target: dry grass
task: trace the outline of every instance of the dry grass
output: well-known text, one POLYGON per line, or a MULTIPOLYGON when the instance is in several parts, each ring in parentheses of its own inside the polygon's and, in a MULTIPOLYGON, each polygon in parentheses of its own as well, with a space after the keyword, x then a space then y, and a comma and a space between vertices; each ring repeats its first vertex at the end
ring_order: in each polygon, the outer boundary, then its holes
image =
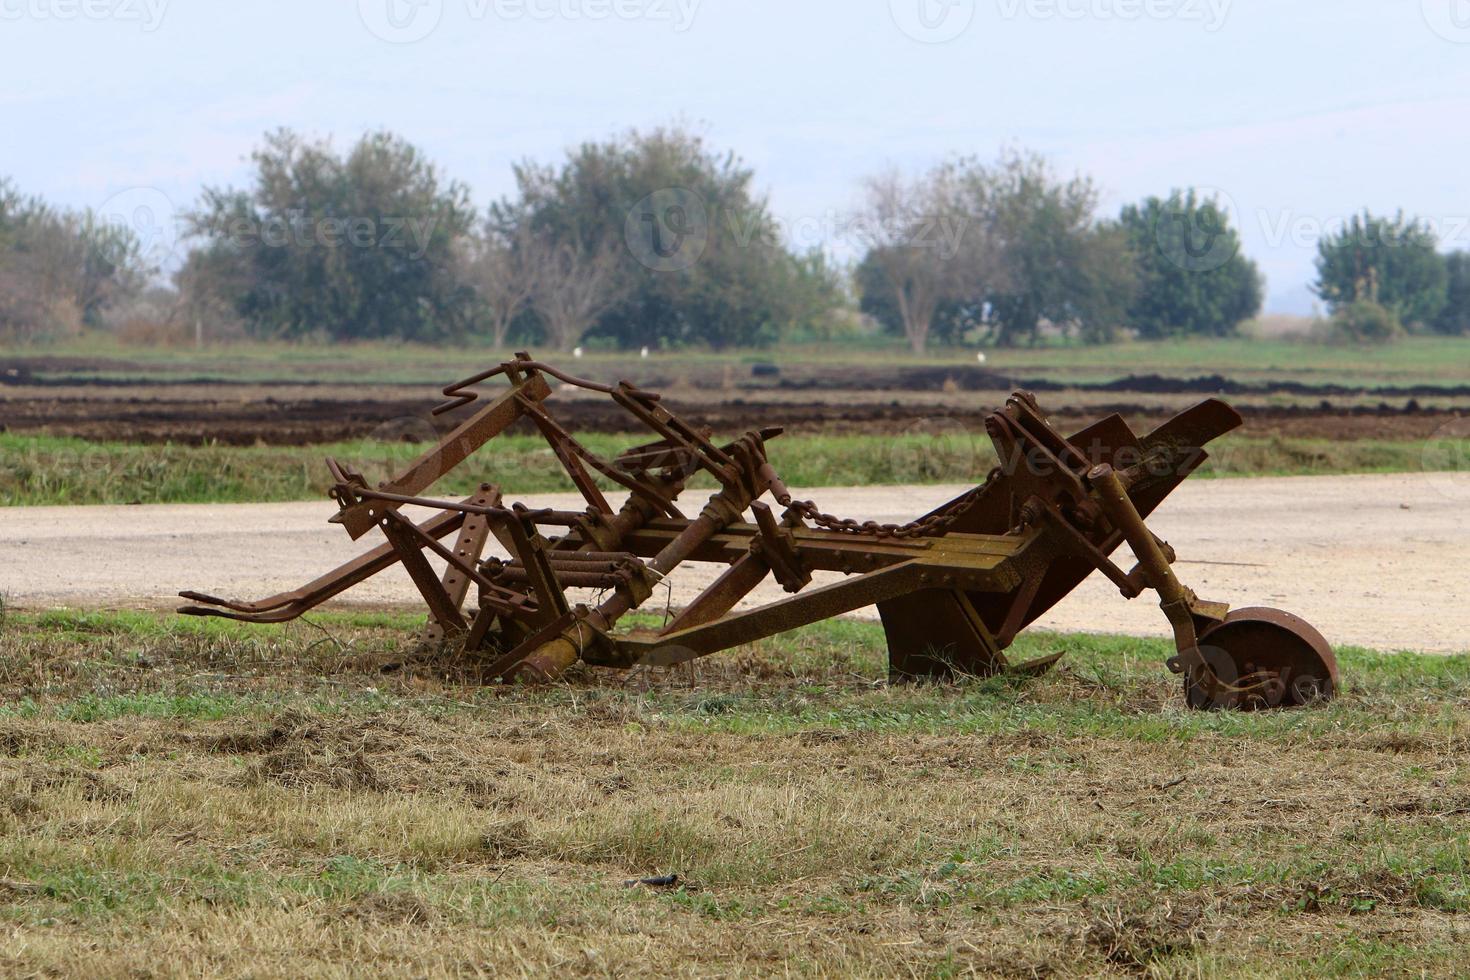
POLYGON ((547 691, 480 690, 431 673, 393 670, 405 616, 342 616, 280 630, 169 622, 146 616, 10 615, 0 645, 0 969, 7 974, 130 975, 224 973, 274 976, 786 973, 824 975, 1451 975, 1462 967, 1470 907, 1470 786, 1459 764, 1470 745, 1470 668, 1465 661, 1345 652, 1350 689, 1333 707, 1259 716, 1186 714, 1149 641, 1053 636, 1029 637, 1022 655, 1066 647, 1068 667, 1038 682, 891 689, 881 682, 881 633, 866 624, 837 623, 678 671, 586 676, 547 691), (630 878, 677 873, 675 887, 624 886, 630 878))

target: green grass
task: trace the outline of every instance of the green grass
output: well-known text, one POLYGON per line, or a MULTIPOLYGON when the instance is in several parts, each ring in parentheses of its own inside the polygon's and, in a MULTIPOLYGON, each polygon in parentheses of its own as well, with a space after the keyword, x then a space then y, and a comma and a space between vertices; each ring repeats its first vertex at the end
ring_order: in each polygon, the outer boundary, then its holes
POLYGON ((951 685, 886 685, 882 628, 870 622, 828 622, 672 670, 581 671, 551 688, 486 689, 428 669, 381 673, 382 660, 401 656, 419 617, 404 612, 335 611, 274 628, 128 611, 10 611, 0 638, 0 880, 1 964, 12 975, 142 975, 157 973, 295 975, 615 974, 1324 976, 1455 975, 1461 970, 1470 894, 1470 780, 1461 763, 1470 738, 1470 658, 1339 650, 1345 687, 1332 704, 1257 715, 1188 712, 1158 639, 1026 632, 1009 653, 1019 660, 1063 649, 1063 665, 1039 680, 977 680, 951 685), (670 871, 681 877, 673 889, 624 888, 625 880, 670 871))
MULTIPOLYGON (((371 483, 390 476, 428 446, 358 441, 303 447, 150 445, 0 433, 0 505, 265 502, 322 499, 331 484, 323 460, 328 454, 363 471, 371 483)), ((791 488, 919 483, 978 483, 995 464, 995 454, 984 434, 946 431, 934 436, 916 433, 893 435, 840 434, 783 436, 769 445, 771 460, 791 488)), ((1401 441, 1230 437, 1212 446, 1213 459, 1200 473, 1206 476, 1307 475, 1372 472, 1416 472, 1423 467, 1424 443, 1401 441)), ((467 495, 482 481, 499 484, 515 495, 574 490, 544 441, 536 436, 506 435, 497 440, 493 452, 484 452, 444 480, 433 492, 444 496, 467 495)), ((592 450, 608 457, 644 439, 629 435, 588 434, 581 439, 592 450)), ((1470 441, 1464 441, 1451 458, 1470 459, 1470 441)), ((702 473, 690 485, 695 488, 714 486, 702 473)), ((1443 458, 1448 447, 1436 444, 1443 458)))
MULTIPOLYGON (((1106 381, 1134 373, 1189 377, 1219 373, 1238 380, 1290 380, 1375 386, 1391 384, 1463 384, 1470 338, 1415 337, 1380 346, 1329 345, 1303 340, 1234 338, 1122 343, 1097 347, 1066 345, 1010 350, 987 350, 989 368, 1021 377, 1079 381, 1106 381)), ((5 359, 23 361, 40 357, 75 357, 105 364, 75 372, 90 377, 210 378, 255 381, 275 380, 419 383, 438 386, 509 356, 476 342, 442 347, 369 343, 329 346, 321 345, 244 343, 200 351, 124 346, 102 336, 65 344, 9 351, 5 359)), ((791 365, 817 362, 840 366, 974 364, 973 349, 941 349, 915 356, 895 339, 843 341, 824 346, 789 345, 761 351, 688 351, 658 354, 648 363, 626 354, 594 351, 575 364, 578 374, 601 375, 625 370, 677 372, 680 367, 746 366, 759 360, 791 365)), ((551 351, 532 351, 552 358, 551 351)))
POLYGON ((994 352, 988 365, 1021 375, 1077 381, 1104 381, 1133 374, 1187 377, 1218 374, 1237 381, 1294 380, 1306 383, 1374 386, 1423 384, 1460 385, 1466 384, 1465 363, 1470 354, 1470 337, 1413 337, 1392 344, 1359 346, 1326 344, 1303 340, 1238 338, 1126 343, 1093 347, 1065 347, 994 352))
MULTIPOLYGON (((1207 736, 1274 739, 1344 730, 1371 731, 1411 716, 1428 723, 1423 732, 1454 718, 1470 698, 1470 654, 1448 656, 1337 647, 1347 697, 1324 709, 1298 712, 1142 712, 1125 698, 1138 684, 1174 686, 1162 665, 1173 650, 1166 640, 1112 635, 1024 631, 1006 653, 1016 663, 1063 651, 1067 684, 1108 695, 1055 704, 1036 698, 1037 684, 1003 676, 954 685, 872 686, 886 676, 886 642, 881 624, 840 618, 778 635, 749 648, 760 662, 782 664, 782 684, 721 683, 712 690, 685 690, 679 684, 637 695, 638 718, 664 725, 738 734, 788 734, 815 729, 904 733, 998 734, 1023 728, 1072 731, 1152 742, 1179 742, 1207 736)), ((168 659, 192 658, 210 650, 224 662, 254 671, 271 662, 291 663, 286 675, 353 659, 352 653, 383 653, 410 639, 422 622, 422 614, 393 610, 317 612, 291 624, 262 626, 218 618, 184 617, 150 611, 59 610, 11 613, 0 633, 0 643, 24 637, 55 652, 71 648, 101 672, 168 659)), ((124 716, 214 718, 284 707, 279 695, 304 696, 316 710, 379 710, 421 702, 416 693, 355 690, 343 701, 321 700, 330 687, 270 687, 259 698, 189 679, 144 691, 99 693, 92 687, 56 703, 25 695, 0 708, 0 716, 51 716, 91 722, 124 716)), ((621 697, 620 692, 556 687, 540 696, 556 704, 621 697)), ((499 702, 503 692, 477 689, 471 697, 444 705, 446 711, 472 711, 499 702)), ((631 629, 658 626, 662 614, 634 613, 622 623, 631 629)), ((5 673, 24 665, 0 659, 0 694, 5 673)))

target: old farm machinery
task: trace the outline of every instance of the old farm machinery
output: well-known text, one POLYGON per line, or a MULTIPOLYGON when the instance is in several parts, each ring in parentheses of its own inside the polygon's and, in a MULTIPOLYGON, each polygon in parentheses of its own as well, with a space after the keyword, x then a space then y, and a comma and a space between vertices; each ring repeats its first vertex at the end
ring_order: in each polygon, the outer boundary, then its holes
POLYGON ((497 378, 508 384, 394 478, 371 488, 360 473, 329 459, 338 522, 354 540, 375 532, 384 540, 370 551, 292 592, 243 603, 187 591, 181 612, 270 624, 290 620, 398 562, 402 564, 429 608, 426 638, 455 651, 495 681, 547 681, 580 662, 610 668, 673 665, 876 604, 887 636, 893 680, 1044 671, 1056 658, 1012 665, 1003 653, 1020 632, 1097 570, 1130 599, 1153 588, 1173 631, 1176 653, 1166 664, 1183 678, 1186 701, 1194 707, 1251 708, 1300 705, 1335 693, 1336 659, 1317 630, 1288 613, 1201 600, 1178 581, 1170 547, 1151 532, 1144 520, 1206 457, 1202 447, 1242 421, 1226 403, 1208 399, 1141 437, 1113 414, 1066 438, 1051 425, 1030 394, 1019 391, 984 423, 1001 461, 981 484, 906 525, 838 519, 794 498, 768 460, 765 446, 781 429, 755 429, 724 445, 673 413, 658 396, 628 383, 599 385, 518 353, 515 359, 449 386, 436 415, 478 402, 476 387, 497 378), (508 501, 489 483, 460 501, 425 497, 432 485, 520 419, 540 432, 587 505, 583 510, 539 509, 508 501), (607 396, 655 438, 607 460, 589 451, 553 417, 546 404, 555 382, 607 396), (657 630, 618 631, 618 620, 650 600, 663 580, 687 561, 726 564, 722 574, 657 630), (717 486, 692 516, 679 507, 680 492, 700 472, 717 486), (749 609, 735 607, 769 577, 791 595, 749 609), (1109 557, 1125 541, 1139 561, 1126 571, 1109 557), (622 506, 611 505, 603 490, 616 486, 628 492, 622 506), (401 512, 407 504, 432 510, 418 523, 401 512), (507 558, 485 557, 492 536, 507 558))

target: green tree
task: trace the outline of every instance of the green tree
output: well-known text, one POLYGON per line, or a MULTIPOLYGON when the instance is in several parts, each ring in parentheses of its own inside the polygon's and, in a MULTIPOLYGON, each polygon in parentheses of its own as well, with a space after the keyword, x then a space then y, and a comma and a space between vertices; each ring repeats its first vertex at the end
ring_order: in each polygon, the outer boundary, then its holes
POLYGON ((205 242, 198 281, 233 291, 223 298, 255 335, 293 338, 323 336, 338 340, 376 338, 431 340, 464 330, 463 310, 474 294, 459 278, 456 246, 474 219, 463 185, 448 181, 411 144, 382 131, 365 136, 343 157, 328 142, 307 140, 285 129, 268 135, 252 158, 257 172, 250 190, 208 189, 188 220, 189 230, 205 242))
MULTIPOLYGON (((882 248, 869 248, 853 271, 853 281, 858 295, 860 312, 872 317, 885 332, 901 338, 907 337, 903 315, 894 286, 893 271, 897 265, 896 261, 886 256, 882 248)), ((964 342, 967 332, 976 325, 977 315, 968 297, 946 294, 939 299, 926 334, 926 343, 937 343, 954 346, 964 342)))
POLYGON ((1074 333, 1087 342, 1105 342, 1115 338, 1124 324, 1136 283, 1125 235, 1115 226, 1101 225, 1096 218, 1098 191, 1090 178, 1078 176, 1066 181, 1055 176, 1046 161, 1035 153, 1007 153, 993 169, 973 168, 968 177, 971 198, 988 202, 982 210, 990 216, 993 237, 999 244, 1004 273, 999 286, 985 293, 986 321, 992 342, 1005 346, 1038 341, 1043 320, 1064 333, 1074 333))
POLYGON ((1445 263, 1437 250, 1436 238, 1429 226, 1416 219, 1408 219, 1401 211, 1393 218, 1375 216, 1366 211, 1361 215, 1355 215, 1341 231, 1325 237, 1318 244, 1316 293, 1335 311, 1359 300, 1370 300, 1390 310, 1396 319, 1409 326, 1433 325, 1445 305, 1448 274, 1445 263))
POLYGON ((1397 315, 1390 309, 1370 299, 1364 298, 1339 306, 1328 321, 1328 336, 1330 340, 1359 344, 1380 344, 1391 340, 1403 333, 1403 327, 1397 315))
POLYGON ((1440 333, 1457 335, 1470 333, 1470 252, 1456 251, 1444 256, 1447 283, 1445 304, 1434 322, 1434 329, 1440 333))
POLYGON ((807 252, 794 255, 792 263, 783 264, 784 292, 787 304, 788 327, 782 334, 803 339, 831 339, 835 331, 840 331, 851 324, 846 314, 851 312, 853 305, 847 290, 849 282, 846 270, 835 266, 820 247, 812 247, 807 252))
MULTIPOLYGON (((732 154, 713 151, 698 135, 677 127, 627 133, 603 142, 582 144, 556 167, 527 162, 516 167, 517 195, 491 207, 491 217, 510 240, 524 224, 535 241, 552 244, 567 267, 577 264, 598 269, 603 254, 616 254, 617 269, 606 285, 617 300, 595 316, 586 333, 629 347, 705 343, 717 348, 769 342, 810 316, 814 293, 824 292, 823 271, 789 252, 765 199, 752 190, 753 173, 732 154)), ((824 301, 837 302, 830 290, 824 301)))
POLYGON ((1263 299, 1262 279, 1256 265, 1241 253, 1240 239, 1225 210, 1216 201, 1200 198, 1194 189, 1173 191, 1167 199, 1151 196, 1138 205, 1124 206, 1119 221, 1127 236, 1138 278, 1138 288, 1128 311, 1128 322, 1143 338, 1154 339, 1184 335, 1224 336, 1233 333, 1240 322, 1259 314, 1263 299))

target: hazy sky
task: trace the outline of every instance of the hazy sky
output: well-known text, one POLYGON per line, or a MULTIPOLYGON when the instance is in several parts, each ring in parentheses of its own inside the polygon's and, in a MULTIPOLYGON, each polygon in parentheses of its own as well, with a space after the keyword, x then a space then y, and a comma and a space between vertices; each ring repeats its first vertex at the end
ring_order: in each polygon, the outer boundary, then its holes
POLYGON ((1463 179, 1470 150, 1470 0, 302 0, 0 0, 0 169, 24 189, 70 206, 149 211, 190 204, 204 184, 244 183, 248 153, 265 130, 284 125, 347 143, 365 129, 387 127, 421 146, 483 204, 509 190, 513 160, 556 157, 570 145, 624 128, 684 120, 745 157, 796 245, 823 243, 841 257, 852 252, 835 227, 863 176, 892 164, 914 170, 954 152, 991 157, 1006 145, 1031 147, 1100 181, 1109 213, 1126 201, 1187 184, 1215 189, 1236 211, 1248 252, 1268 274, 1268 310, 1306 312, 1317 231, 1360 208, 1412 210, 1437 222, 1449 246, 1470 247, 1470 190, 1463 179))

